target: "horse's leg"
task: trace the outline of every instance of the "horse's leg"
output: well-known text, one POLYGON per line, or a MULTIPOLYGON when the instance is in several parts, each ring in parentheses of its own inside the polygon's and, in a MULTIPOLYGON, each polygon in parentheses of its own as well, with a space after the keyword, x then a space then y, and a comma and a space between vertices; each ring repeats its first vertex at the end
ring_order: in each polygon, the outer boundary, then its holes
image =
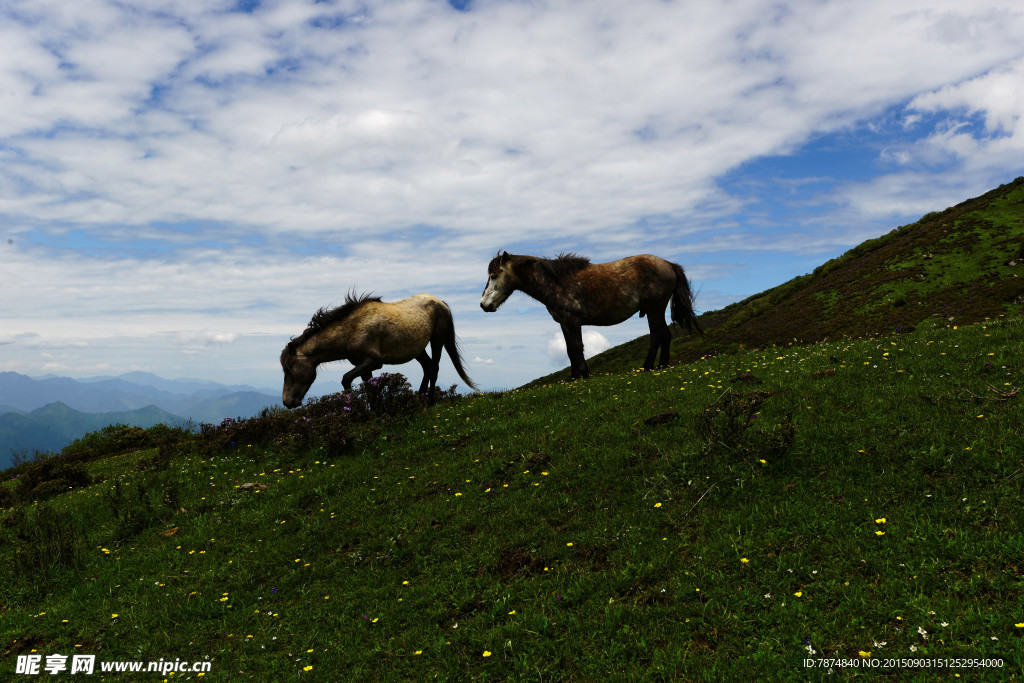
POLYGON ((671 341, 671 333, 667 325, 662 310, 661 314, 648 312, 647 316, 650 330, 650 346, 643 368, 648 371, 653 369, 656 356, 660 347, 660 366, 668 366, 671 341))
MULTIPOLYGON (((439 373, 440 360, 442 352, 444 348, 444 336, 431 340, 431 367, 429 393, 429 400, 432 404, 435 398, 437 377, 439 373)), ((424 355, 427 353, 424 349, 424 355)))
MULTIPOLYGON (((650 333, 649 336, 649 349, 642 368, 646 371, 650 371, 653 367, 659 344, 659 333, 658 326, 656 322, 657 315, 647 315, 650 333)), ((664 325, 663 319, 661 324, 664 325)))
POLYGON ((430 359, 425 349, 416 358, 423 370, 423 376, 421 384, 419 387, 418 392, 421 396, 425 393, 429 385, 430 367, 430 359))
POLYGON ((361 374, 361 370, 355 368, 347 372, 343 375, 342 382, 343 388, 345 392, 351 391, 352 382, 355 378, 361 374))
POLYGON ((368 358, 363 360, 352 369, 344 374, 342 380, 343 387, 346 392, 351 391, 351 386, 354 379, 358 376, 365 382, 371 379, 373 371, 380 369, 384 365, 381 361, 375 358, 368 358))
POLYGON ((664 367, 670 365, 670 350, 672 338, 670 329, 667 324, 662 332, 663 336, 662 348, 659 361, 659 366, 664 367))
POLYGON ((418 394, 422 403, 426 406, 433 401, 434 389, 438 372, 438 363, 436 358, 439 354, 435 352, 435 358, 431 359, 425 348, 416 359, 420 364, 423 370, 423 379, 419 388, 418 394))
POLYGON ((589 377, 589 369, 585 360, 581 325, 576 323, 562 323, 561 327, 566 344, 568 357, 570 361, 571 376, 572 380, 589 377))
POLYGON ((664 318, 664 313, 660 316, 656 316, 659 324, 661 341, 661 348, 659 360, 659 366, 663 367, 669 365, 670 350, 672 338, 671 331, 664 318))

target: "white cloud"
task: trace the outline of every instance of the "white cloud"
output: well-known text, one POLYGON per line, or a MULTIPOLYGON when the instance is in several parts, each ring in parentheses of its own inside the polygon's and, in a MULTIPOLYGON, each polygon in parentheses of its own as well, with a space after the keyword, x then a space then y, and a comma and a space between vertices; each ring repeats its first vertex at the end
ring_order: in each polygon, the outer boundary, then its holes
POLYGON ((589 6, 494 3, 465 14, 443 6, 401 1, 371 7, 358 23, 338 30, 317 29, 308 21, 321 10, 305 3, 283 2, 250 14, 186 10, 177 23, 160 13, 115 14, 111 8, 75 17, 87 29, 73 32, 67 20, 34 27, 39 42, 57 37, 67 42, 63 71, 40 55, 30 61, 28 75, 49 84, 51 95, 19 98, 34 116, 23 121, 22 133, 60 124, 80 128, 49 138, 16 140, 48 167, 20 169, 41 191, 22 195, 21 210, 53 219, 163 221, 195 216, 260 225, 263 229, 352 230, 410 225, 426 219, 462 229, 485 225, 531 240, 552 231, 604 231, 646 215, 680 215, 715 192, 710 180, 749 157, 791 148, 816 129, 836 127, 908 93, 968 76, 1017 48, 1008 37, 1021 18, 981 7, 966 14, 949 3, 827 5, 797 3, 784 7, 752 0, 730 11, 651 2, 589 6), (995 28, 985 39, 934 27, 972 23, 995 28), (54 195, 78 194, 71 202, 53 203, 54 195))
MULTIPOLYGON (((984 119, 985 133, 992 137, 983 141, 988 153, 996 150, 1003 152, 1024 147, 1024 96, 1020 84, 1024 78, 1024 57, 966 81, 946 86, 938 90, 918 96, 908 105, 911 110, 921 112, 951 112, 953 116, 978 114, 984 119)), ((948 132, 933 137, 929 142, 940 146, 953 147, 953 151, 959 155, 969 154, 971 150, 963 150, 956 133, 960 126, 953 125, 948 132)))
POLYGON ((174 342, 180 345, 190 347, 198 345, 203 346, 213 343, 220 344, 227 344, 237 341, 239 334, 232 332, 228 332, 209 330, 187 330, 178 332, 174 336, 174 342))
MULTIPOLYGON (((596 330, 589 329, 582 332, 585 358, 589 358, 610 348, 612 345, 605 336, 596 330)), ((565 339, 561 332, 557 332, 548 339, 546 346, 546 351, 554 363, 561 365, 568 365, 565 339)))
POLYGON ((860 215, 867 217, 919 216, 984 192, 1024 172, 1024 95, 1016 85, 1024 80, 1024 57, 1006 62, 976 77, 958 81, 916 96, 907 106, 908 116, 918 126, 926 115, 938 118, 927 135, 900 148, 886 151, 882 159, 896 162, 902 167, 896 172, 877 176, 866 182, 851 184, 839 191, 846 201, 860 215))

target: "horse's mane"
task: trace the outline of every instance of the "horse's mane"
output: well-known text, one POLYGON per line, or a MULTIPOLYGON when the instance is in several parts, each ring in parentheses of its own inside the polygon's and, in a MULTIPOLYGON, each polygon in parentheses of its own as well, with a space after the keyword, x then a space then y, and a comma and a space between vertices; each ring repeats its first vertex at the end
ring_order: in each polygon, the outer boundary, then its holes
POLYGON ((509 258, 513 267, 528 263, 533 264, 541 269, 543 277, 549 281, 558 282, 577 273, 591 264, 590 259, 571 252, 561 252, 554 260, 536 256, 518 255, 512 255, 500 251, 492 260, 488 267, 488 272, 493 272, 502 258, 509 258))
POLYGON ((571 276, 590 265, 590 259, 571 252, 562 252, 554 259, 545 259, 539 258, 538 263, 556 280, 560 280, 566 277, 571 276))
POLYGON ((320 308, 312 317, 303 333, 289 341, 288 347, 293 349, 305 342, 308 338, 323 331, 329 327, 343 320, 367 303, 372 302, 381 302, 381 298, 370 293, 365 293, 357 296, 354 291, 350 291, 346 296, 345 304, 332 308, 320 308))

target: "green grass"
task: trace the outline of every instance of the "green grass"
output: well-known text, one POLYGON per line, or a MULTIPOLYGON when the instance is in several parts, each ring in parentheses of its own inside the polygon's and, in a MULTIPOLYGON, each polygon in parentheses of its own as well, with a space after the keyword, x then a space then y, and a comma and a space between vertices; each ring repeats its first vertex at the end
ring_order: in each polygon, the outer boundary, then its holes
MULTIPOLYGON (((231 442, 215 429, 164 452, 151 448, 89 464, 95 483, 36 503, 26 500, 0 512, 0 562, 12 572, 0 600, 0 670, 13 672, 17 654, 87 653, 104 660, 210 659, 213 680, 779 680, 805 678, 804 657, 1002 658, 1003 668, 958 670, 972 680, 1021 680, 1024 668, 1024 525, 1020 511, 1024 455, 1019 372, 1024 360, 1024 320, 1009 316, 966 327, 922 326, 910 334, 714 356, 652 373, 631 372, 451 401, 404 419, 364 413, 361 420, 282 410, 249 424, 254 443, 231 442), (296 441, 304 416, 344 424, 296 441)), ((884 678, 932 679, 937 671, 888 668, 884 678)), ((836 671, 849 677, 878 674, 853 668, 836 671)))

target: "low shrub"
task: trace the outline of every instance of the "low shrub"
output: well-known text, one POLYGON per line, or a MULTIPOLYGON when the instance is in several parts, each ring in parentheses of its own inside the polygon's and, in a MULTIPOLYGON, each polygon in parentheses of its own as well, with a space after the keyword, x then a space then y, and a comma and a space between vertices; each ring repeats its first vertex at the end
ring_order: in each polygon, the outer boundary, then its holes
POLYGON ((150 527, 157 519, 147 491, 142 482, 137 482, 133 490, 117 481, 114 486, 104 493, 104 501, 109 510, 114 521, 114 543, 118 544, 136 536, 142 531, 150 527))
POLYGON ((90 485, 93 480, 88 471, 85 463, 57 455, 36 462, 25 470, 18 479, 13 492, 14 497, 25 502, 42 500, 72 488, 80 488, 90 485))
MULTIPOLYGON (((400 373, 384 373, 361 384, 352 392, 332 394, 310 399, 304 406, 291 410, 279 408, 265 408, 259 415, 246 419, 227 418, 218 425, 202 424, 196 446, 204 456, 241 448, 273 447, 275 451, 302 452, 316 447, 330 457, 344 452, 354 439, 353 425, 371 423, 377 424, 406 419, 422 410, 420 399, 400 373)), ((439 392, 439 400, 449 401, 458 396, 453 385, 449 390, 439 392)), ((364 427, 362 431, 374 432, 374 428, 364 427)))
POLYGON ((0 528, 0 541, 6 547, 15 548, 8 556, 10 564, 7 576, 33 576, 31 584, 37 586, 40 591, 46 590, 40 579, 50 579, 81 568, 89 543, 87 535, 74 518, 70 518, 55 511, 48 504, 39 506, 17 507, 5 518, 0 528))
POLYGON ((759 429, 754 426, 762 424, 760 417, 763 404, 775 392, 769 391, 753 391, 739 392, 729 391, 722 397, 707 406, 694 417, 697 434, 706 442, 705 455, 725 453, 738 459, 776 460, 787 453, 795 440, 796 432, 790 414, 785 415, 780 423, 767 429, 759 429))

